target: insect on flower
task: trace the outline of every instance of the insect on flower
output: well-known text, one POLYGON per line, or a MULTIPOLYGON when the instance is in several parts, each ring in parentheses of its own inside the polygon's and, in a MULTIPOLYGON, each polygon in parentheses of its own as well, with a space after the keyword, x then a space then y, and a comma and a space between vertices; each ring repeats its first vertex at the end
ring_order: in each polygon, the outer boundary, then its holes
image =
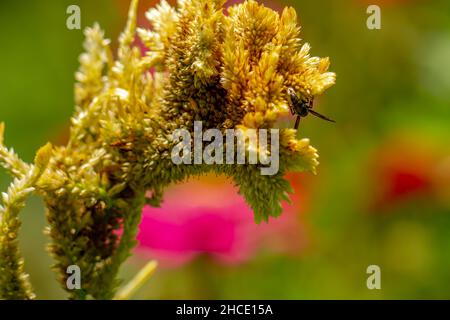
POLYGON ((290 110, 292 115, 297 115, 297 117, 294 128, 298 129, 301 117, 305 117, 310 113, 315 116, 327 121, 335 123, 335 121, 313 110, 313 98, 304 99, 300 99, 293 88, 288 88, 287 91, 290 110))

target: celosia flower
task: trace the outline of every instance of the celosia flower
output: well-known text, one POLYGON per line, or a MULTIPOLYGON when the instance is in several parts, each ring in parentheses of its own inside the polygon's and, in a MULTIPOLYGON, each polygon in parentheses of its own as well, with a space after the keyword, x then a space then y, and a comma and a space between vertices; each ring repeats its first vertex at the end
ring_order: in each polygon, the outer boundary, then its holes
MULTIPOLYGON (((288 113, 286 90, 290 86, 303 98, 311 98, 321 94, 335 82, 335 73, 328 72, 329 58, 310 57, 310 44, 302 44, 296 13, 293 8, 285 8, 281 15, 251 0, 228 8, 228 14, 224 14, 224 0, 180 0, 177 7, 171 7, 164 1, 146 14, 153 29, 136 29, 137 0, 132 0, 127 26, 120 37, 117 55, 112 54, 110 43, 98 25, 86 30, 85 52, 80 58, 81 67, 76 75, 75 99, 76 113, 72 120, 69 142, 52 150, 48 166, 39 179, 27 180, 31 168, 0 143, 0 162, 12 175, 44 197, 47 209, 48 233, 52 239, 50 250, 54 257, 62 286, 66 290, 67 266, 78 265, 83 276, 82 289, 67 291, 72 298, 112 298, 117 287, 116 275, 133 248, 144 202, 157 205, 169 185, 210 171, 232 178, 240 193, 251 207, 257 222, 282 214, 281 200, 289 200, 287 193, 292 190, 284 174, 293 171, 316 171, 318 154, 307 139, 297 139, 295 129, 280 129, 280 164, 278 173, 273 176, 262 176, 257 165, 175 165, 169 156, 175 143, 171 137, 175 129, 193 130, 194 120, 203 120, 204 129, 253 128, 272 128, 279 117, 288 113), (135 45, 136 32, 148 49, 144 57, 135 45), (152 190, 152 199, 145 199, 146 190, 152 190)), ((16 239, 16 232, 12 238, 4 237, 7 249, 16 239)), ((23 273, 15 272, 13 283, 20 283, 23 273)), ((0 259, 0 268, 10 268, 11 262, 0 259)), ((22 203, 22 198, 8 196, 4 201, 7 207, 12 198, 22 203)), ((18 257, 17 252, 7 253, 11 257, 18 257)), ((16 181, 9 193, 14 194, 16 181)))
MULTIPOLYGON (((165 195, 165 200, 160 209, 145 206, 138 236, 139 246, 137 251, 156 259, 164 265, 179 265, 191 260, 197 255, 206 254, 224 263, 238 263, 247 261, 260 248, 291 254, 299 254, 307 244, 307 230, 304 222, 298 214, 299 208, 305 209, 305 200, 296 198, 294 204, 284 206, 284 214, 280 218, 271 220, 269 224, 255 225, 253 221, 251 208, 246 204, 242 197, 238 196, 235 187, 227 180, 221 178, 219 184, 216 177, 208 177, 190 181, 182 185, 171 188, 165 195)), ((291 177, 290 181, 298 180, 298 174, 291 177)), ((295 191, 304 191, 297 183, 295 191)))

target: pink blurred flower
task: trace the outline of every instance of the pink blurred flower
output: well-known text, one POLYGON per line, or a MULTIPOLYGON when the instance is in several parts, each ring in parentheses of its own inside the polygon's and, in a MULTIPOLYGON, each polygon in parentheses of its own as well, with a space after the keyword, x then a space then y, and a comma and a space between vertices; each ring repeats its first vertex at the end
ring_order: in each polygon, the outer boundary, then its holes
MULTIPOLYGON (((207 177, 197 180, 191 180, 168 190, 161 208, 145 207, 138 237, 139 243, 138 252, 160 260, 163 264, 175 266, 188 262, 202 253, 212 257, 221 262, 234 264, 246 261, 260 248, 277 252, 292 254, 298 254, 307 244, 305 226, 298 214, 299 186, 293 200, 294 205, 285 204, 283 216, 272 220, 267 224, 255 225, 253 217, 253 212, 229 181, 218 177, 207 177)), ((293 175, 293 180, 299 177, 293 175)))

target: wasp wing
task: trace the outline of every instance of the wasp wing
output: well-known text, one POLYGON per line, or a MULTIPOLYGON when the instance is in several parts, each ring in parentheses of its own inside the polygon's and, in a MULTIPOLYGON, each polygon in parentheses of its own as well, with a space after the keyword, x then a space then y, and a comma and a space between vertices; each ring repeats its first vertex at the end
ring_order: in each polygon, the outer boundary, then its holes
POLYGON ((292 115, 295 115, 296 113, 296 106, 300 103, 298 97, 294 94, 290 95, 288 95, 288 102, 290 110, 292 115))
POLYGON ((288 103, 290 111, 292 115, 295 115, 295 110, 291 101, 288 102, 290 103, 288 103))
POLYGON ((309 113, 310 113, 317 117, 327 121, 335 123, 336 121, 333 120, 315 111, 310 109, 309 111, 308 109, 309 113))

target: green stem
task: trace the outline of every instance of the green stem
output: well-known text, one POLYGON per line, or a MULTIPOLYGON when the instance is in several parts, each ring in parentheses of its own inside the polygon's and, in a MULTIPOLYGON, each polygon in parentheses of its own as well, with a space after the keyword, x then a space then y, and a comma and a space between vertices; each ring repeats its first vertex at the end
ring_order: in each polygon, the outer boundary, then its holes
POLYGON ((131 256, 131 252, 137 243, 136 238, 139 224, 141 220, 142 210, 145 203, 145 192, 138 192, 133 198, 130 203, 123 222, 123 231, 116 251, 112 257, 111 262, 100 277, 99 275, 99 288, 101 288, 99 292, 95 297, 97 299, 112 299, 120 283, 116 278, 122 263, 125 262, 128 257, 131 256))

